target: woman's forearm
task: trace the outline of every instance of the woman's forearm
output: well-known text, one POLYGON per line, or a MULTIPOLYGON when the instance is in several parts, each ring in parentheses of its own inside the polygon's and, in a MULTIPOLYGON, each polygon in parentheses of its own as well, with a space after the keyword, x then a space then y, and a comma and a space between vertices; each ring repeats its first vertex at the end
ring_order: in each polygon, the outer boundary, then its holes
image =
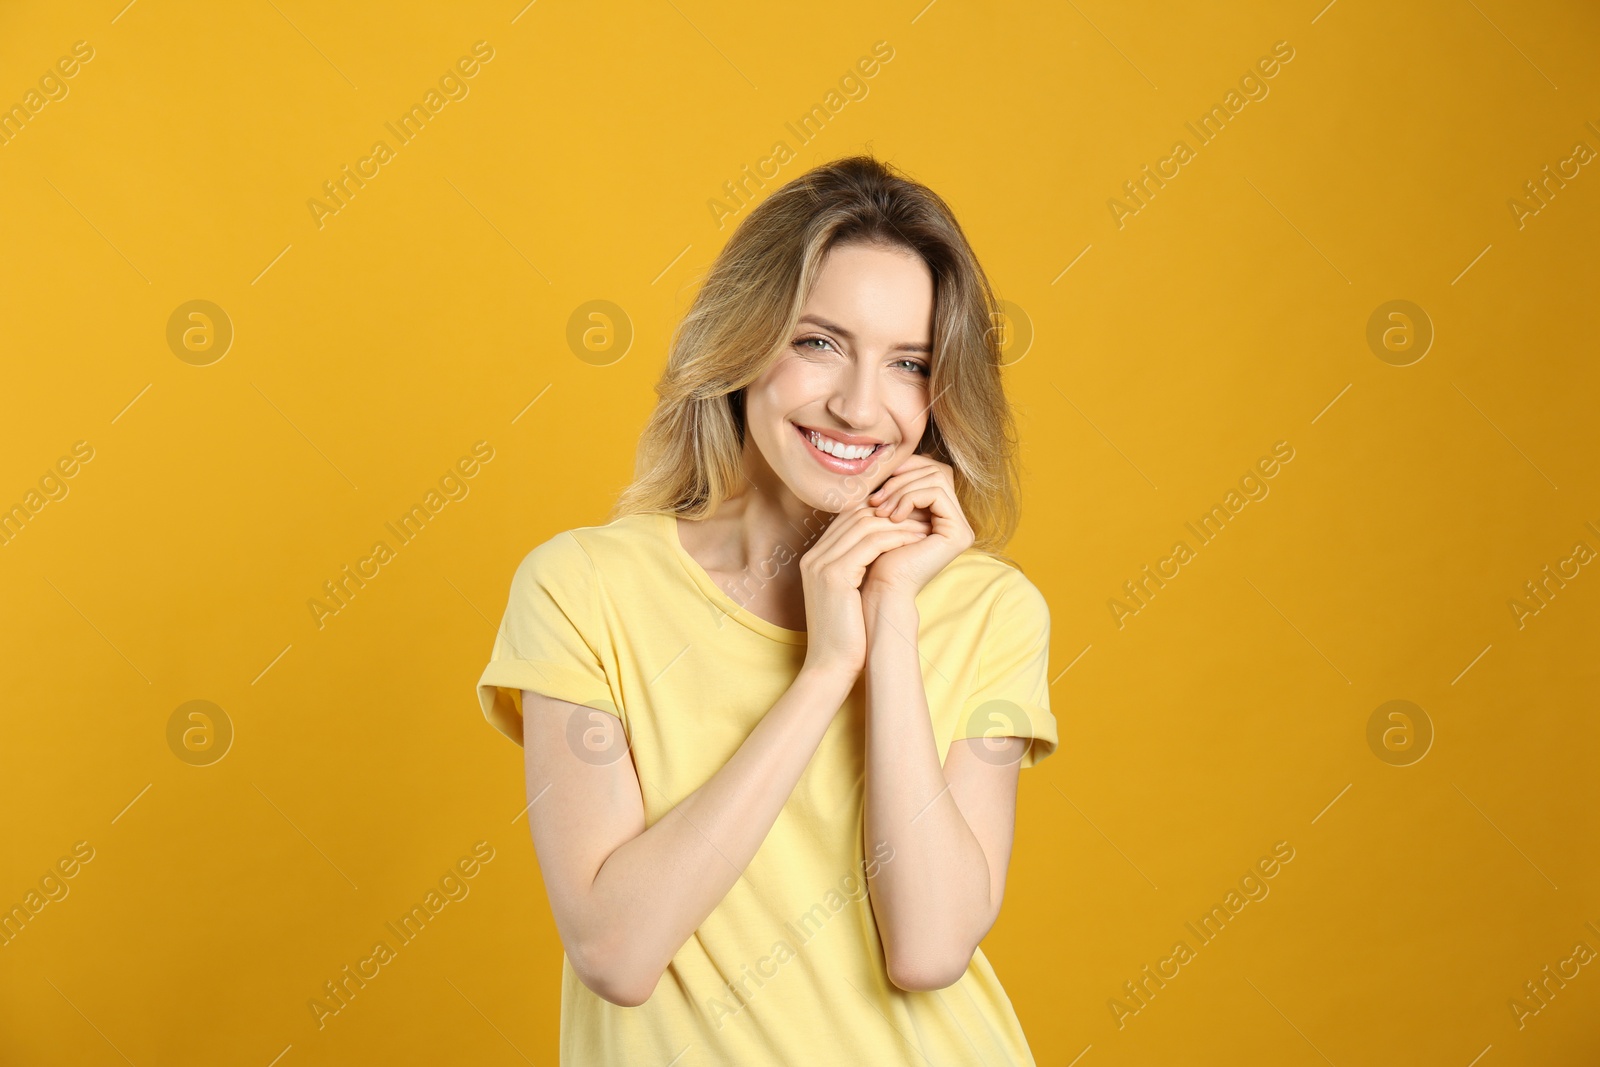
POLYGON ((867 841, 887 841, 895 856, 868 884, 892 981, 905 990, 941 988, 961 977, 984 930, 983 922, 990 910, 991 881, 985 852, 952 797, 939 757, 924 689, 918 640, 919 614, 912 598, 884 598, 865 602, 868 643, 866 670, 866 772, 864 824, 867 841))
MULTIPOLYGON (((854 683, 856 677, 805 667, 723 767, 648 829, 618 847, 602 864, 587 894, 584 907, 592 967, 620 1003, 643 1003, 676 953, 727 894, 761 845, 854 683)), ((643 780, 639 785, 648 801, 654 785, 643 780)))

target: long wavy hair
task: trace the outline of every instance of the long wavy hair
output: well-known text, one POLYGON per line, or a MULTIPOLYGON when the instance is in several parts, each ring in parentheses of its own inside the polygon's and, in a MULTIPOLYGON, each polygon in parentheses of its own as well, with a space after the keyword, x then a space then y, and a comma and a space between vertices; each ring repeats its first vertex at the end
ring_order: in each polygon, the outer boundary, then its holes
POLYGON ((917 452, 951 465, 959 503, 975 534, 974 548, 1000 557, 1018 522, 1018 459, 1014 419, 1002 387, 998 304, 986 276, 952 211, 935 192, 868 154, 823 164, 785 184, 751 211, 719 253, 671 341, 666 368, 655 387, 659 400, 640 437, 633 480, 620 495, 609 519, 640 512, 663 512, 700 520, 743 488, 744 392, 786 348, 828 252, 838 244, 867 243, 908 250, 924 259, 934 279, 929 420, 917 452))

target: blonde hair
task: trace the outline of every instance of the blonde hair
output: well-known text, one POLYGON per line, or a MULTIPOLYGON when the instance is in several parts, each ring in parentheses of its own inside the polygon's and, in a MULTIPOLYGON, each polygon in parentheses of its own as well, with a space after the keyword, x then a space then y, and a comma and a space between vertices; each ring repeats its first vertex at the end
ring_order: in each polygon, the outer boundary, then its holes
POLYGON ((710 516, 723 500, 744 488, 741 461, 744 438, 743 389, 757 379, 786 348, 828 252, 841 243, 866 243, 911 251, 927 263, 934 280, 929 419, 917 451, 950 465, 960 507, 974 530, 974 548, 998 556, 1018 524, 1016 432, 1001 380, 997 298, 951 210, 937 194, 868 154, 823 164, 789 182, 753 209, 718 255, 671 341, 666 368, 655 387, 659 400, 639 440, 633 481, 622 491, 610 519, 641 512, 665 512, 696 520, 710 516))

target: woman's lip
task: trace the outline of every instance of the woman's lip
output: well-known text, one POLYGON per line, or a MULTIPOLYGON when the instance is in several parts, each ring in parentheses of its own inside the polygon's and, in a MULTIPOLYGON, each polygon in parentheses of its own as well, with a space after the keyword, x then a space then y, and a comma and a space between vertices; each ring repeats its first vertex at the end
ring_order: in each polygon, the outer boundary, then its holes
POLYGON ((889 446, 882 444, 867 456, 857 460, 845 460, 820 451, 811 443, 809 435, 812 431, 798 424, 794 424, 805 447, 811 456, 827 469, 836 473, 849 474, 860 474, 871 468, 884 448, 889 446))
POLYGON ((871 445, 876 446, 885 443, 877 440, 839 432, 804 426, 797 423, 803 431, 815 433, 847 445, 871 445))

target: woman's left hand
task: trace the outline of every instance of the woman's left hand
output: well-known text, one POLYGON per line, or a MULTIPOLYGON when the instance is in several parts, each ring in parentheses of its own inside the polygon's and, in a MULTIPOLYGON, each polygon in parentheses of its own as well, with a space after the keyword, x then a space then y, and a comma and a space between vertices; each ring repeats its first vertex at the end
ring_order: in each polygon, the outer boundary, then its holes
POLYGON ((885 595, 913 598, 935 574, 973 544, 976 537, 959 506, 950 466, 925 455, 914 454, 905 460, 879 490, 867 497, 863 505, 897 522, 913 516, 931 522, 931 532, 920 540, 882 553, 871 565, 861 587, 862 598, 885 595))

